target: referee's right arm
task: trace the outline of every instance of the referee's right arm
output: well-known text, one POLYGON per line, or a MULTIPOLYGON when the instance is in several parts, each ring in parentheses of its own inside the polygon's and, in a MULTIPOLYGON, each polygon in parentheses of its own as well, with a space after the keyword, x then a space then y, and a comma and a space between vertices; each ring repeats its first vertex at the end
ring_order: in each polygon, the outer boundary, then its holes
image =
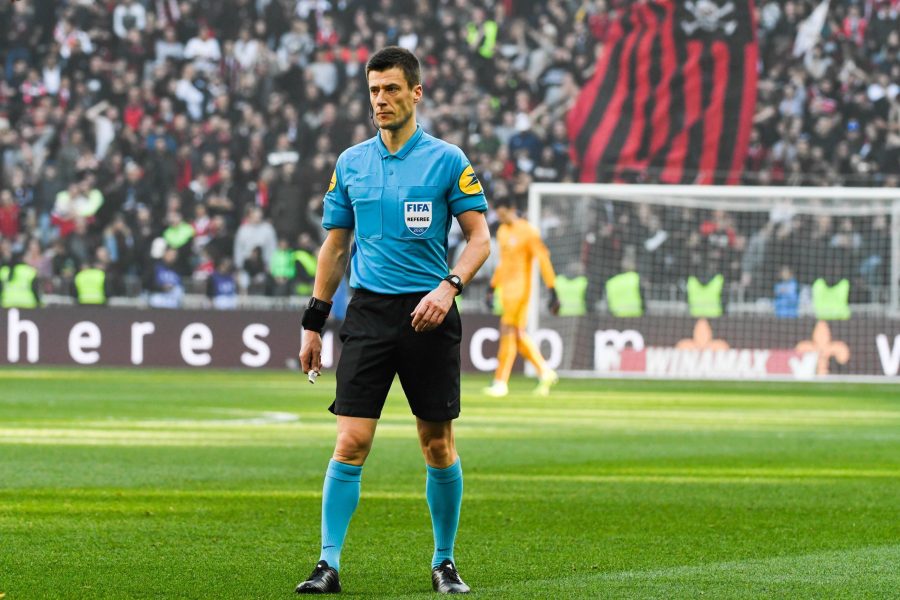
POLYGON ((316 298, 330 302, 346 271, 350 253, 350 248, 353 237, 353 229, 335 228, 329 230, 325 240, 318 254, 315 280, 313 294, 316 298))
MULTIPOLYGON (((346 270, 350 254, 353 229, 335 228, 329 230, 326 238, 319 252, 313 294, 314 298, 330 302, 346 270)), ((309 330, 304 330, 301 350, 299 356, 302 372, 307 373, 311 370, 318 372, 321 370, 321 333, 309 330)))

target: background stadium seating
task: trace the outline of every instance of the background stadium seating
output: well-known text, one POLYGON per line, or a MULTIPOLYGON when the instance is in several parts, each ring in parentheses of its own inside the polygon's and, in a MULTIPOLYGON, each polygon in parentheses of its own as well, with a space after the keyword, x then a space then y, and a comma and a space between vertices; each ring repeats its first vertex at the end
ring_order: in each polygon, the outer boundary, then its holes
MULTIPOLYGON (((32 0, 0 5, 0 152, 0 264, 19 251, 39 271, 45 293, 66 295, 79 266, 97 260, 104 262, 121 296, 139 296, 163 245, 152 243, 182 218, 194 228, 193 238, 179 249, 177 267, 191 291, 202 292, 214 264, 230 256, 243 294, 296 294, 295 287, 273 285, 268 264, 280 238, 286 247, 314 252, 321 240, 322 196, 340 151, 373 135, 362 69, 372 50, 393 43, 415 51, 422 59, 425 96, 418 118, 426 130, 465 149, 491 198, 513 197, 523 205, 530 182, 576 180, 564 118, 582 85, 590 78, 611 23, 629 2, 602 0, 537 2, 457 0, 274 0, 71 2, 32 0), (253 207, 262 208, 262 223, 247 223, 253 207)), ((820 43, 803 58, 791 56, 799 24, 818 3, 809 1, 759 1, 760 76, 757 105, 743 184, 897 186, 900 181, 900 1, 832 1, 820 43)), ((881 246, 877 222, 834 222, 832 232, 813 231, 824 244, 834 236, 850 237, 861 251, 881 246)), ((766 224, 717 216, 715 226, 728 232, 729 250, 740 254, 741 244, 766 224)), ((458 232, 452 231, 451 246, 459 243, 458 232)))

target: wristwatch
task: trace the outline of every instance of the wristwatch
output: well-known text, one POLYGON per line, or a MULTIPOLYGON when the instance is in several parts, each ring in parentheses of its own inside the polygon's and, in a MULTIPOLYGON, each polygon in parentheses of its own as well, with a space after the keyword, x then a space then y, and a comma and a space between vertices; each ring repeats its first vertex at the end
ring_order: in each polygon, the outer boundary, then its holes
POLYGON ((457 291, 457 296, 463 292, 464 286, 461 279, 458 275, 454 274, 450 274, 443 278, 443 281, 446 281, 455 287, 457 291))

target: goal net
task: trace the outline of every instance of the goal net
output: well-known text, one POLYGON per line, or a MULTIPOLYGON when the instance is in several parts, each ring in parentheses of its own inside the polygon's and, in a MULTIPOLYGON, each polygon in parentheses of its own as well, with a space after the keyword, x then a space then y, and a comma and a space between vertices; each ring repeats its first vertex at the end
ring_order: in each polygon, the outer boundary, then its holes
POLYGON ((559 317, 547 313, 546 290, 536 281, 529 328, 560 372, 567 375, 714 378, 813 378, 843 376, 895 376, 900 368, 900 189, 677 186, 584 184, 536 184, 530 187, 527 218, 539 227, 558 275, 557 290, 564 304, 559 317))

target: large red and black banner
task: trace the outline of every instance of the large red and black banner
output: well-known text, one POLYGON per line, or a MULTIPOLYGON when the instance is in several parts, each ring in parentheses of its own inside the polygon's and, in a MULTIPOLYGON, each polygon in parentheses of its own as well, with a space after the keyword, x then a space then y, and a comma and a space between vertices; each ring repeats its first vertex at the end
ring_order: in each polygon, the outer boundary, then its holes
POLYGON ((639 0, 623 6, 608 31, 593 78, 585 85, 568 117, 572 156, 578 166, 580 182, 609 182, 647 179, 663 183, 738 184, 746 155, 756 100, 758 47, 752 0, 639 0))

